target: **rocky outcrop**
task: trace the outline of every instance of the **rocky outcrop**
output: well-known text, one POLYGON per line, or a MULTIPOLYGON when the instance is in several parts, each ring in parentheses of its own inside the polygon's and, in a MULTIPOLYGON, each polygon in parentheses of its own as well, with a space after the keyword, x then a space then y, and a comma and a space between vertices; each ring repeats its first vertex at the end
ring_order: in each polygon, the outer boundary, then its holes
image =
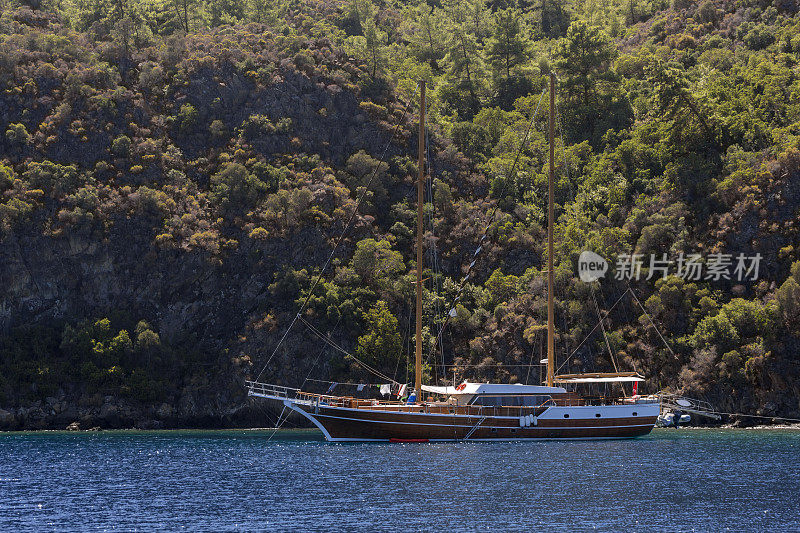
POLYGON ((181 428, 267 427, 272 425, 281 409, 266 403, 246 400, 209 405, 208 398, 183 397, 177 407, 166 402, 157 407, 141 405, 113 396, 100 397, 82 397, 75 399, 67 397, 51 402, 35 402, 20 408, 0 409, 0 431, 21 430, 61 430, 76 431, 95 428, 102 429, 123 429, 127 428, 148 429, 181 428))
POLYGON ((13 413, 3 409, 0 409, 0 429, 6 429, 13 428, 16 424, 16 419, 13 413))

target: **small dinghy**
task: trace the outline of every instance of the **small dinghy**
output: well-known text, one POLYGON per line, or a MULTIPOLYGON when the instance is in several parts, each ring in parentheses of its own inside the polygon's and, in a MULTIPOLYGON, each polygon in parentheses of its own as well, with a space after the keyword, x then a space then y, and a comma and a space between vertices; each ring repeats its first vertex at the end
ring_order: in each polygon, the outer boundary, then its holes
POLYGON ((656 425, 660 427, 677 427, 688 424, 691 420, 691 416, 688 414, 675 413, 668 411, 658 416, 656 425))

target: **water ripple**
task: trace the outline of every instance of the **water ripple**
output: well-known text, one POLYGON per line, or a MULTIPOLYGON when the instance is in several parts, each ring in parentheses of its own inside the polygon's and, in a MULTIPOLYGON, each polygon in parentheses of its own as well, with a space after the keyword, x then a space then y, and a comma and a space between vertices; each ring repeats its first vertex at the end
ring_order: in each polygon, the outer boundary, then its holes
POLYGON ((632 441, 411 444, 329 444, 319 441, 316 433, 286 431, 268 441, 269 431, 45 433, 0 434, 0 531, 189 529, 193 531, 276 530, 328 531, 333 530, 514 530, 539 528, 549 530, 636 530, 641 531, 800 530, 800 470, 797 466, 800 432, 788 430, 657 430, 649 437, 632 441))

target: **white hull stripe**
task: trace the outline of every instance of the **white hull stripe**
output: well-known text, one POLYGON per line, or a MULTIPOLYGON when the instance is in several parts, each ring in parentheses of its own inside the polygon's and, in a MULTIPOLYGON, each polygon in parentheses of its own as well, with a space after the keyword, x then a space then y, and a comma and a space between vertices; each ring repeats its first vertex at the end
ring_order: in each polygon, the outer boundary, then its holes
MULTIPOLYGON (((362 422, 369 423, 411 425, 424 426, 432 426, 446 428, 472 428, 475 424, 470 425, 450 424, 439 424, 415 422, 388 421, 341 417, 331 415, 315 414, 308 413, 306 418, 315 418, 313 417, 362 422)), ((527 426, 528 429, 557 430, 612 429, 642 427, 653 427, 653 424, 629 424, 627 425, 603 426, 527 426)), ((516 429, 527 429, 514 426, 502 426, 480 425, 479 428, 516 429)))
POLYGON ((320 430, 328 441, 333 441, 339 439, 334 439, 320 421, 303 409, 296 406, 292 401, 284 400, 283 402, 285 406, 290 408, 292 410, 297 412, 310 421, 320 430))
MULTIPOLYGON (((420 439, 431 443, 440 442, 514 442, 541 441, 579 441, 602 440, 630 440, 638 437, 615 436, 607 437, 601 437, 527 437, 495 438, 473 438, 465 439, 461 438, 451 439, 440 439, 436 438, 426 439, 420 439)), ((375 442, 390 443, 390 438, 377 439, 362 438, 326 438, 331 442, 375 442)), ((406 444, 401 441, 394 444, 406 444)), ((406 443, 409 444, 419 444, 417 443, 406 443)))

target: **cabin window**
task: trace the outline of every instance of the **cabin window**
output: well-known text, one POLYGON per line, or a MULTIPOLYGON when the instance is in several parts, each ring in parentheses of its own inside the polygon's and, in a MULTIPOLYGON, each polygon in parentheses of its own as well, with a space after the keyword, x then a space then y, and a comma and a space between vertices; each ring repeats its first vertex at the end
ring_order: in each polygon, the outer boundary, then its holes
POLYGON ((565 414, 563 415, 565 419, 569 418, 569 414, 565 414))
POLYGON ((595 417, 596 416, 598 418, 602 417, 601 416, 601 415, 600 413, 596 413, 595 417))
POLYGON ((498 396, 476 396, 471 403, 473 405, 492 406, 497 407, 502 405, 503 398, 498 396))
POLYGON ((632 415, 634 416, 638 416, 638 413, 637 412, 633 412, 632 415))
POLYGON ((477 405, 499 407, 503 406, 526 407, 536 407, 540 406, 552 398, 548 395, 535 395, 513 396, 501 396, 479 395, 472 400, 471 405, 477 405))
POLYGON ((551 400, 551 396, 547 395, 536 395, 532 396, 528 396, 524 397, 525 401, 524 406, 533 407, 537 407, 551 400))

